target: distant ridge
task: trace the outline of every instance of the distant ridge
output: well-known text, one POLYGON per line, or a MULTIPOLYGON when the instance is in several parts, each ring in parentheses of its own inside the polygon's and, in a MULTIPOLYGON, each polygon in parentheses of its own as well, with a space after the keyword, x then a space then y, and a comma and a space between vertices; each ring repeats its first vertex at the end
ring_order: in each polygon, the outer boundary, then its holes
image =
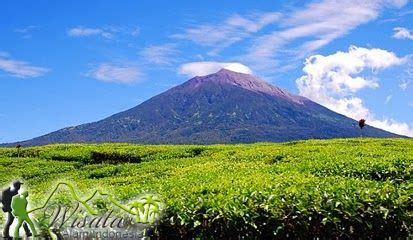
MULTIPOLYGON (((264 141, 283 141, 319 138, 359 137, 361 133, 356 121, 347 117, 332 111, 306 98, 292 94, 268 83, 254 76, 223 69, 218 72, 210 75, 193 78, 184 83, 154 97, 131 109, 111 116, 100 121, 62 129, 30 140, 19 142, 22 146, 39 145, 55 143, 88 143, 113 142, 191 144, 234 143, 246 143, 264 141)), ((361 131, 364 137, 398 137, 398 135, 372 127, 368 126, 361 131)))

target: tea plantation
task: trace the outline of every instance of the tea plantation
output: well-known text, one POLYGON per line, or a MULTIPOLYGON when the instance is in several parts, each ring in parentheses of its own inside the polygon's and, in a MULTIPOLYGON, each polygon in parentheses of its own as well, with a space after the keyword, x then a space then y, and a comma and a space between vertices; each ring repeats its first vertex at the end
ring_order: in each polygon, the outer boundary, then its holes
POLYGON ((314 140, 283 143, 266 143, 231 145, 144 145, 122 144, 82 144, 52 145, 28 148, 0 148, 0 186, 5 187, 14 179, 22 179, 30 192, 32 205, 41 204, 58 180, 65 180, 78 186, 79 192, 87 193, 99 188, 111 192, 120 200, 126 201, 144 191, 154 191, 160 194, 167 206, 156 228, 155 236, 164 239, 191 238, 259 239, 312 238, 364 238, 379 239, 387 237, 410 237, 413 232, 413 139, 361 139, 314 140))

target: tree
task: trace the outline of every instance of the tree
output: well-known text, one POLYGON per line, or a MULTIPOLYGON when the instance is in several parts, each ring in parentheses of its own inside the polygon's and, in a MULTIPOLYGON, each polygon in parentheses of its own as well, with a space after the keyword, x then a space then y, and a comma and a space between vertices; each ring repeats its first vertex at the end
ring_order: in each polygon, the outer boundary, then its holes
POLYGON ((18 159, 20 156, 20 151, 22 146, 19 144, 17 146, 16 144, 17 154, 18 159))
POLYGON ((360 119, 358 123, 359 126, 361 131, 361 138, 362 136, 362 130, 366 125, 366 120, 364 119, 360 119))

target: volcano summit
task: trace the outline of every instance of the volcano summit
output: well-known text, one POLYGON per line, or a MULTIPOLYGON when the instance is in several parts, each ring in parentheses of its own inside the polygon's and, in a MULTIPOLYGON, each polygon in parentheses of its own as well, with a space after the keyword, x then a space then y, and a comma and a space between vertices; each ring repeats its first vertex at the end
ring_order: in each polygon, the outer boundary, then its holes
MULTIPOLYGON (((122 142, 145 143, 201 144, 222 143, 246 143, 264 141, 283 141, 318 138, 328 138, 357 137, 361 134, 356 121, 326 108, 304 97, 292 94, 268 83, 254 76, 223 69, 218 72, 210 75, 192 78, 184 83, 154 97, 131 109, 118 113, 99 121, 62 129, 27 141, 19 142, 23 145, 40 145, 54 143, 91 142, 122 142)), ((397 135, 374 127, 366 126, 363 130, 363 136, 374 137, 396 137, 397 135)))

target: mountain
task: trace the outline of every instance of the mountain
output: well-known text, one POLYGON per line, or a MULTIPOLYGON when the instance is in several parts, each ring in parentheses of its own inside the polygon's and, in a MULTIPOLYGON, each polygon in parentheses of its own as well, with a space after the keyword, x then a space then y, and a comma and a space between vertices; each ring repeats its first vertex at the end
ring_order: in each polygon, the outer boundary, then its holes
MULTIPOLYGON (((131 109, 111 116, 100 121, 62 129, 30 140, 21 142, 22 145, 40 145, 54 143, 83 142, 123 142, 146 143, 172 143, 177 144, 188 143, 199 144, 222 143, 245 143, 263 141, 284 141, 317 138, 360 137, 361 133, 356 121, 347 117, 332 111, 306 98, 292 94, 251 75, 234 72, 223 69, 218 72, 210 75, 193 78, 184 83, 154 97, 131 109)), ((367 125, 362 131, 362 136, 375 137, 396 137, 397 135, 367 125)))

